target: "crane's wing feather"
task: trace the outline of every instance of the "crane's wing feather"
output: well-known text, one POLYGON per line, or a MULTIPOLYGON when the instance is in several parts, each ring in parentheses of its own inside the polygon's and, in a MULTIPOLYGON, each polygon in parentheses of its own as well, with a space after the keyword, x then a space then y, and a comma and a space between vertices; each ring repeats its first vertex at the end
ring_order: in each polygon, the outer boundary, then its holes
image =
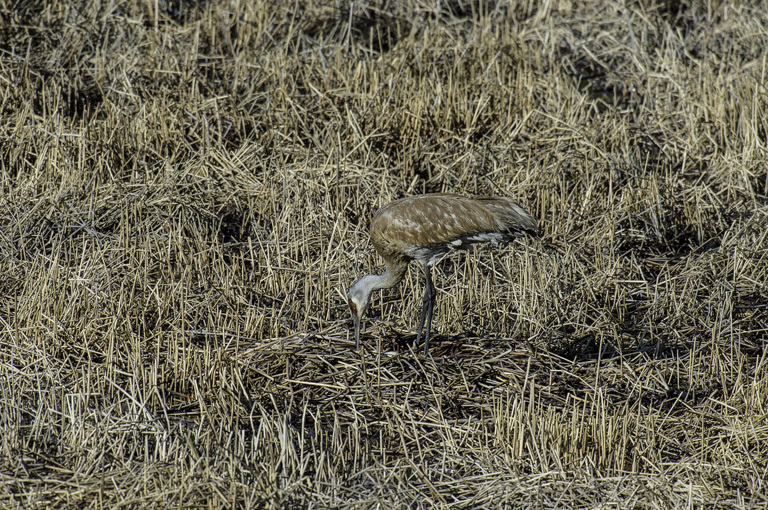
POLYGON ((497 242, 521 235, 525 232, 535 232, 537 228, 536 220, 512 200, 500 197, 486 197, 472 198, 448 194, 430 194, 404 198, 386 205, 377 212, 371 224, 371 234, 374 245, 384 258, 414 258, 414 250, 433 250, 437 252, 477 242, 497 242))

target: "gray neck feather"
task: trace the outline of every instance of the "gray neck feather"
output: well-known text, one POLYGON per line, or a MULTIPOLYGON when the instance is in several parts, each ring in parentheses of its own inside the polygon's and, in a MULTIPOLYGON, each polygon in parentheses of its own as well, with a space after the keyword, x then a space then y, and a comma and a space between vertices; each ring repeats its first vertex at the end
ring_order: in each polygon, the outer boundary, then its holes
POLYGON ((391 288, 398 284, 403 278, 407 267, 407 263, 403 264, 395 264, 387 265, 387 269, 383 274, 377 275, 367 275, 362 277, 354 283, 350 291, 353 292, 359 292, 365 296, 369 297, 373 291, 383 289, 391 288))
POLYGON ((376 275, 368 275, 361 278, 359 283, 366 292, 370 293, 376 290, 391 288, 399 283, 402 279, 404 273, 397 274, 391 271, 388 267, 384 274, 376 275))

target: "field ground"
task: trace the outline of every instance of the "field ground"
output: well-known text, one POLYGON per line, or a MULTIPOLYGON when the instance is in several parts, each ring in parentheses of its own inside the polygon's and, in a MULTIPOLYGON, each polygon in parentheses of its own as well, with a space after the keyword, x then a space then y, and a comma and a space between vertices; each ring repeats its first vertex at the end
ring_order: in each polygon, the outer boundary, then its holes
POLYGON ((0 505, 4 508, 766 508, 768 495, 768 5, 765 1, 493 1, 467 0, 379 2, 123 0, 70 2, 0 0, 0 505), (382 269, 366 231, 375 209, 399 196, 436 191, 513 196, 539 219, 542 237, 450 256, 435 270, 438 299, 429 356, 412 347, 424 279, 414 264, 402 286, 377 294, 364 324, 363 349, 355 351, 345 294, 355 277, 382 269))

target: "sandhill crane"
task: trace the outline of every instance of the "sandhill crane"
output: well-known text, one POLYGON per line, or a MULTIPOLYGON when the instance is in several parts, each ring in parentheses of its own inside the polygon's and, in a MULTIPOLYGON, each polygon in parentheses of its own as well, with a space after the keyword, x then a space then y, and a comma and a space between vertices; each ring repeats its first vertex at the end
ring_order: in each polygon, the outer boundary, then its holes
POLYGON ((529 233, 536 234, 537 222, 521 207, 510 199, 498 197, 482 197, 472 198, 451 194, 427 194, 404 198, 390 203, 377 211, 371 223, 370 233, 374 247, 386 264, 386 271, 380 275, 367 275, 360 278, 348 289, 348 304, 353 317, 356 346, 359 350, 361 317, 370 305, 372 291, 394 287, 401 281, 411 260, 416 260, 424 269, 426 284, 416 341, 418 346, 426 319, 424 354, 428 354, 428 345, 436 293, 431 274, 431 267, 452 249, 465 249, 474 243, 489 242, 495 245, 529 233))

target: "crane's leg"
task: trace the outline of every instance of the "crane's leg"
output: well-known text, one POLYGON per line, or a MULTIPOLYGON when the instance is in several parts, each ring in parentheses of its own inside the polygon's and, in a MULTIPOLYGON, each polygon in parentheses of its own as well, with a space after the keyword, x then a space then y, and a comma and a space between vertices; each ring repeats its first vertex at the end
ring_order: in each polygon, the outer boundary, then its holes
POLYGON ((418 345, 420 342, 422 330, 426 318, 426 325, 424 349, 424 354, 428 354, 428 345, 430 334, 433 311, 436 295, 436 291, 432 281, 430 268, 425 264, 423 266, 425 274, 426 283, 424 296, 423 297, 422 308, 417 335, 416 344, 418 345))

